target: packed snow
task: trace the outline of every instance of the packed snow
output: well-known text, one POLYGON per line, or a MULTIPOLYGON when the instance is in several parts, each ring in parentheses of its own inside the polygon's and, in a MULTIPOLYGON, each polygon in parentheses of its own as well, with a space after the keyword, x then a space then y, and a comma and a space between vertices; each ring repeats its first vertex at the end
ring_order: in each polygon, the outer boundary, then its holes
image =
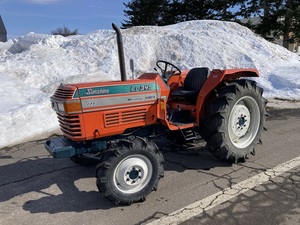
MULTIPOLYGON (((49 99, 60 83, 68 83, 92 81, 119 80, 120 76, 116 40, 115 32, 111 30, 100 30, 84 35, 66 37, 32 33, 0 44, 0 148, 15 145, 27 141, 46 138, 53 134, 60 134, 59 128, 55 113, 51 108, 49 99)), ((159 59, 169 61, 183 69, 195 67, 207 66, 211 69, 238 68, 257 68, 260 72, 261 77, 255 80, 265 89, 264 96, 268 98, 281 98, 295 100, 300 100, 300 57, 280 46, 271 43, 258 36, 245 27, 231 22, 209 21, 192 21, 173 25, 161 27, 151 26, 143 26, 122 30, 125 52, 127 76, 132 77, 129 67, 129 59, 133 59, 135 63, 134 77, 144 72, 154 72, 155 62, 159 59)))

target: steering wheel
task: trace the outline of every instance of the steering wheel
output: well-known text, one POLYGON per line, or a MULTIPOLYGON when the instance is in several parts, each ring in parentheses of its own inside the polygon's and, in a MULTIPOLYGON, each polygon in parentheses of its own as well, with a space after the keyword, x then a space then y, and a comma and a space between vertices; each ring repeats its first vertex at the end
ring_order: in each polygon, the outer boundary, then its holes
POLYGON ((159 60, 156 62, 156 66, 160 69, 162 74, 162 77, 166 83, 170 77, 170 76, 175 75, 179 75, 181 74, 181 70, 178 67, 171 63, 163 60, 159 60))

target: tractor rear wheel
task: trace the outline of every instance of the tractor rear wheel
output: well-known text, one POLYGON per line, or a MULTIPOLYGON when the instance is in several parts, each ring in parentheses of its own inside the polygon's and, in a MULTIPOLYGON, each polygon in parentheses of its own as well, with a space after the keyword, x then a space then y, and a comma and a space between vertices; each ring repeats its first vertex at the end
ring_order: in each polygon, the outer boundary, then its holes
POLYGON ((247 80, 237 80, 228 84, 219 91, 215 100, 210 105, 208 108, 208 112, 202 121, 202 136, 206 141, 209 149, 217 158, 224 159, 237 163, 241 159, 245 160, 250 153, 254 153, 256 144, 261 143, 261 134, 265 124, 266 112, 265 108, 267 101, 266 99, 262 97, 263 89, 257 86, 255 81, 247 80))
POLYGON ((162 155, 159 151, 157 146, 151 141, 145 138, 136 137, 120 140, 118 140, 112 148, 106 151, 102 157, 102 162, 98 165, 96 170, 97 186, 100 192, 107 198, 117 204, 132 204, 133 202, 144 201, 149 193, 156 190, 158 185, 159 179, 163 177, 164 173, 163 162, 164 160, 162 155))

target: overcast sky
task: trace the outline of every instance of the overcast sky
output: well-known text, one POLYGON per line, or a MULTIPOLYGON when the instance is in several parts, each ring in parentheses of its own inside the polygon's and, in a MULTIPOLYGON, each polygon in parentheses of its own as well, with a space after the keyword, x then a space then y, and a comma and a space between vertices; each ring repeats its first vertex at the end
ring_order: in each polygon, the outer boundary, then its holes
POLYGON ((123 11, 125 8, 123 2, 129 3, 129 0, 0 0, 0 15, 1 15, 8 33, 8 38, 12 38, 21 36, 31 32, 47 34, 51 34, 51 31, 55 30, 56 28, 66 26, 72 31, 78 28, 79 34, 86 34, 86 33, 101 29, 111 29, 111 23, 115 23, 120 26, 122 21, 126 19, 123 11))

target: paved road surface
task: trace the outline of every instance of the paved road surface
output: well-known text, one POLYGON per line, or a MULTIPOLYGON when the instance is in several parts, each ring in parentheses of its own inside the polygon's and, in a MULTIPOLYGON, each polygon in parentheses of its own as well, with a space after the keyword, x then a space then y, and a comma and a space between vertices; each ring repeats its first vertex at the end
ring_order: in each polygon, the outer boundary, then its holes
MULTIPOLYGON (((118 224, 126 225, 135 224, 147 224, 196 202, 201 200, 276 166, 300 156, 300 110, 273 110, 267 122, 268 131, 263 134, 263 145, 257 147, 255 156, 250 156, 248 162, 234 165, 217 160, 206 151, 203 144, 192 147, 177 146, 160 139, 158 143, 165 157, 165 176, 160 182, 158 191, 151 193, 145 202, 126 206, 115 206, 100 195, 96 188, 94 174, 94 166, 88 167, 75 166, 69 159, 52 159, 43 148, 44 141, 33 142, 0 150, 0 225, 23 224, 35 225, 40 224, 73 224, 101 225, 118 224)), ((180 224, 184 225, 208 224, 212 225, 227 224, 300 224, 300 167, 298 166, 282 174, 213 208, 198 214, 180 224)))

